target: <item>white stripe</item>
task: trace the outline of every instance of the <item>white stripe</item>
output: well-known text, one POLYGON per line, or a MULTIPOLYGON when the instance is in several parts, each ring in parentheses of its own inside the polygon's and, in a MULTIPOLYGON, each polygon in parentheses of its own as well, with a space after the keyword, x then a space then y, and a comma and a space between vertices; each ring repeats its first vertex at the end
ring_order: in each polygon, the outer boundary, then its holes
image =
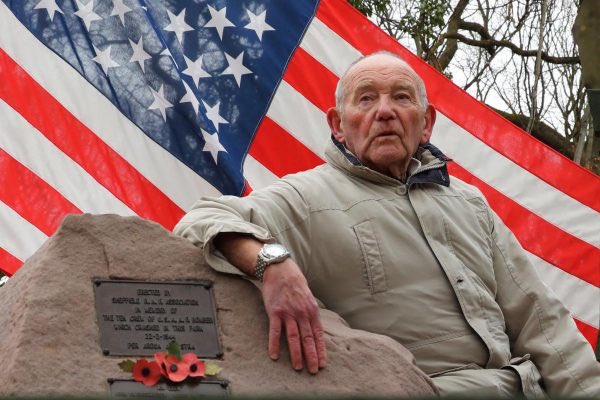
POLYGON ((122 215, 134 215, 136 214, 100 184, 81 167, 59 149, 4 102, 0 98, 0 115, 2 115, 2 123, 0 127, 0 147, 55 189, 83 212, 98 213, 114 213, 122 215))
POLYGON ((301 48, 306 51, 313 57, 333 73, 339 77, 344 73, 348 66, 362 56, 362 53, 350 45, 336 33, 318 19, 316 17, 311 23, 300 45, 301 48))
POLYGON ((325 147, 330 135, 329 127, 326 121, 326 114, 309 101, 286 82, 282 80, 266 115, 293 136, 314 153, 323 157, 325 147))
POLYGON ((144 134, 141 130, 125 117, 95 88, 86 81, 80 74, 41 43, 17 20, 4 3, 0 3, 0 46, 23 68, 38 82, 43 82, 44 88, 79 120, 87 126, 107 144, 129 162, 137 170, 177 204, 180 208, 187 209, 202 195, 219 195, 218 190, 144 134))
POLYGON ((535 255, 528 253, 530 259, 536 268, 539 275, 543 282, 548 285, 576 319, 596 328, 599 328, 600 322, 600 289, 591 284, 580 279, 548 263, 535 255))
POLYGON ((0 229, 0 246, 13 256, 23 261, 30 257, 47 239, 46 235, 18 214, 4 203, 0 201, 0 225, 3 229, 0 229))
POLYGON ((530 211, 563 230, 580 239, 596 246, 600 246, 600 214, 543 181, 517 164, 497 152, 453 122, 439 111, 431 142, 437 145, 450 157, 471 173, 530 211))
MULTIPOLYGON (((574 199, 540 179, 494 150, 438 112, 438 118, 431 142, 439 144, 441 149, 469 171, 502 193, 551 223, 574 236, 596 246, 600 246, 600 213, 574 199)), ((347 66, 360 56, 360 52, 315 18, 300 46, 339 77, 347 66)), ((303 119, 300 115, 296 119, 303 119)))
POLYGON ((278 177, 271 172, 254 158, 249 155, 247 155, 244 162, 243 168, 245 177, 248 182, 253 190, 261 189, 273 183, 278 180, 278 177))

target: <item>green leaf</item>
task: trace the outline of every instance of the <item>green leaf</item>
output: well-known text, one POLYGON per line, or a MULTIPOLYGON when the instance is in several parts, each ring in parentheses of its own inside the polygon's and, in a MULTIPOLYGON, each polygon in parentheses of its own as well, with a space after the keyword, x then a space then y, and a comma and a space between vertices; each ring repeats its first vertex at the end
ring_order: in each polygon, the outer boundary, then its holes
POLYGON ((222 368, 217 365, 218 364, 212 363, 206 363, 205 368, 205 375, 208 376, 214 376, 218 374, 218 373, 222 371, 222 368))
POLYGON ((171 355, 176 357, 178 361, 181 361, 182 359, 181 349, 179 344, 175 341, 171 341, 167 347, 168 355, 171 355))
POLYGON ((135 362, 132 360, 130 358, 119 363, 118 364, 122 371, 130 373, 133 371, 133 366, 134 368, 135 362))

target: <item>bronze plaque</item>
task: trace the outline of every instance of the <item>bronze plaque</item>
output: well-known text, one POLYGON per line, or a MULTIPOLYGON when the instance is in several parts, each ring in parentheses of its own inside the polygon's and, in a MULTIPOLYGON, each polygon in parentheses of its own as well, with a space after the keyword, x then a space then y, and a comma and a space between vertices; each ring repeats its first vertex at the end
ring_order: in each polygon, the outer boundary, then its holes
POLYGON ((161 380, 155 385, 150 387, 142 385, 142 383, 131 380, 123 380, 109 379, 111 397, 155 398, 182 396, 206 395, 211 396, 229 396, 228 382, 219 380, 210 380, 204 379, 191 383, 171 383, 161 380))
POLYGON ((100 332, 100 343, 104 355, 125 356, 151 356, 156 352, 165 351, 169 343, 174 340, 181 346, 182 353, 192 352, 203 358, 218 358, 222 356, 221 344, 219 340, 216 313, 212 290, 212 281, 180 282, 162 282, 95 279, 94 282, 97 319, 100 332))

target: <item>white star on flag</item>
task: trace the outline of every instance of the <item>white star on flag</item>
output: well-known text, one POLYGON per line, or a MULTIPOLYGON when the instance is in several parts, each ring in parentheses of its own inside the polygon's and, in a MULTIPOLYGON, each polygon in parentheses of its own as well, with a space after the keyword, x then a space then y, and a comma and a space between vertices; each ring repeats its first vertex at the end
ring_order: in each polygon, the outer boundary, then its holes
POLYGON ((252 71, 247 68, 243 65, 243 51, 235 59, 226 53, 224 53, 226 57, 228 63, 228 67, 220 75, 233 75, 239 87, 241 87, 241 79, 243 75, 248 74, 252 74, 252 71))
POLYGON ((140 66, 143 72, 145 73, 145 60, 153 58, 143 49, 143 37, 140 36, 140 40, 136 43, 130 39, 129 40, 131 46, 133 51, 132 57, 130 58, 129 62, 137 62, 140 66))
POLYGON ((194 82, 198 87, 200 78, 211 77, 211 76, 207 71, 203 69, 202 58, 204 56, 200 55, 196 61, 192 61, 184 55, 184 57, 187 67, 182 73, 188 75, 192 77, 194 82))
POLYGON ((202 100, 203 105, 206 110, 206 115, 208 119, 212 122, 215 129, 218 133, 219 128, 219 124, 228 124, 229 122, 222 117, 219 113, 220 102, 216 102, 215 106, 211 107, 205 102, 202 100))
POLYGON ((211 155, 217 165, 217 159, 218 153, 222 151, 227 153, 226 149, 220 144, 219 138, 217 133, 213 134, 212 135, 202 129, 201 130, 202 134, 205 144, 202 151, 207 151, 211 153, 211 155))
POLYGON ((186 82, 182 80, 182 82, 184 85, 186 92, 186 94, 180 99, 179 103, 183 103, 188 102, 192 103, 194 111, 197 117, 198 117, 198 111, 200 103, 190 87, 186 82))
POLYGON ((164 98, 164 88, 162 84, 157 92, 150 88, 153 95, 154 99, 153 103, 147 109, 158 109, 160 112, 165 122, 166 122, 166 109, 174 106, 164 98))
POLYGON ((40 0, 34 8, 35 9, 45 9, 48 13, 51 21, 53 21, 54 16, 56 11, 57 12, 64 14, 60 7, 56 4, 56 0, 40 0))
POLYGON ((165 31, 171 31, 175 33, 178 40, 181 44, 183 41, 183 34, 186 32, 195 30, 185 22, 185 14, 186 10, 185 8, 177 15, 176 15, 167 10, 168 16, 171 23, 164 28, 165 31))
POLYGON ((113 0, 113 9, 110 15, 111 16, 113 16, 117 15, 121 21, 124 27, 125 23, 124 18, 125 13, 132 11, 132 9, 127 6, 123 3, 123 0, 113 0))
POLYGON ((144 61, 148 60, 153 57, 144 50, 144 42, 142 37, 140 35, 140 39, 137 43, 130 39, 129 38, 129 43, 133 52, 128 62, 137 62, 144 73, 147 71, 144 68, 144 61))
POLYGON ((262 34, 266 31, 274 31, 275 29, 266 23, 265 18, 266 20, 266 10, 261 13, 257 15, 251 12, 250 10, 246 9, 248 15, 250 19, 250 23, 249 23, 243 27, 250 30, 254 30, 258 37, 261 42, 262 40, 262 34))
POLYGON ((93 11, 93 6, 94 0, 89 1, 86 5, 82 4, 79 0, 77 0, 78 11, 73 13, 82 19, 88 31, 90 30, 91 23, 96 21, 103 19, 93 11))
POLYGON ((208 8, 211 15, 211 19, 204 26, 204 28, 212 27, 216 28, 218 33, 221 40, 223 39, 223 32, 225 27, 236 27, 233 23, 226 18, 226 7, 224 7, 220 10, 217 10, 208 5, 208 8))
POLYGON ((111 67, 117 67, 120 65, 114 61, 110 56, 111 50, 111 46, 109 45, 103 50, 98 49, 95 45, 93 47, 97 55, 91 59, 100 65, 105 75, 107 75, 108 69, 111 67))

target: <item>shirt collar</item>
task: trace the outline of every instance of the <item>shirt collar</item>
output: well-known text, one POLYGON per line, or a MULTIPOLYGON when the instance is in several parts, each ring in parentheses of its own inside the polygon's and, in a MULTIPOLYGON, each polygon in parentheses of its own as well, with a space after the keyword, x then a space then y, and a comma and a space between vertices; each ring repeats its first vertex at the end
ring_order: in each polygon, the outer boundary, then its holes
MULTIPOLYGON (((358 166, 365 166, 347 147, 332 136, 332 141, 344 155, 353 165, 358 166)), ((404 182, 418 169, 423 164, 417 159, 411 156, 407 170, 406 179, 402 180, 399 176, 394 178, 404 182)))

